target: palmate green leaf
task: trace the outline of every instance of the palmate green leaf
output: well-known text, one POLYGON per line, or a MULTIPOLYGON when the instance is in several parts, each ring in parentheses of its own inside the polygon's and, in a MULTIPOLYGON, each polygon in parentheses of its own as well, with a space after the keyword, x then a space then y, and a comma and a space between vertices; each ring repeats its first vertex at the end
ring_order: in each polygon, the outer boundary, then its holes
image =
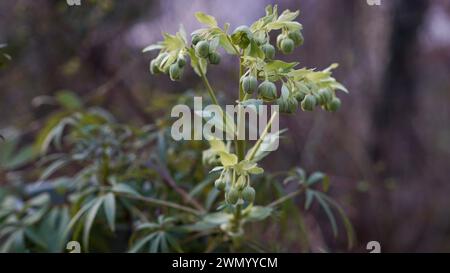
POLYGON ((320 172, 315 172, 309 176, 306 182, 307 185, 310 186, 311 186, 317 183, 317 182, 321 182, 328 178, 327 177, 324 173, 320 172))
POLYGON ((65 113, 60 113, 52 117, 46 124, 43 130, 39 133, 35 146, 41 154, 45 154, 47 151, 52 141, 60 148, 61 142, 62 134, 66 126, 72 124, 76 124, 76 120, 65 113))
POLYGON ((165 47, 163 45, 160 41, 159 43, 150 45, 143 49, 142 51, 143 53, 155 50, 160 50, 165 47))
POLYGON ((265 56, 264 53, 254 40, 251 40, 250 42, 250 46, 246 48, 245 53, 245 55, 257 58, 264 59, 265 56))
POLYGON ((76 213, 70 221, 66 228, 64 232, 64 236, 62 237, 66 237, 67 235, 84 214, 94 205, 97 200, 98 199, 93 199, 89 201, 76 213))
POLYGON ((333 200, 329 197, 323 193, 315 190, 307 189, 306 194, 305 209, 308 210, 313 200, 316 199, 328 218, 332 229, 333 234, 336 238, 338 235, 338 228, 336 219, 331 208, 331 206, 335 208, 339 214, 343 222, 346 232, 348 243, 348 247, 351 248, 354 242, 354 236, 355 238, 353 227, 350 221, 345 214, 342 208, 333 200))
POLYGON ((98 212, 98 211, 104 200, 103 196, 96 198, 92 206, 87 213, 84 224, 83 233, 83 246, 87 252, 89 249, 89 241, 91 228, 94 221, 98 212))
POLYGON ((323 198, 323 194, 319 192, 315 191, 314 194, 316 199, 326 214, 330 222, 331 227, 332 227, 333 234, 336 238, 338 235, 338 229, 336 220, 334 215, 329 205, 326 200, 326 199, 323 198))
POLYGON ((156 233, 152 233, 143 238, 138 240, 132 247, 129 251, 129 253, 135 253, 142 249, 144 245, 150 241, 155 237, 158 235, 156 233))
POLYGON ((306 192, 305 205, 305 209, 308 210, 309 210, 314 199, 314 191, 312 190, 307 189, 306 192))
POLYGON ((322 198, 322 199, 326 201, 337 210, 343 222, 344 226, 346 230, 348 243, 348 249, 352 248, 355 240, 355 234, 354 229, 350 221, 341 206, 332 199, 326 195, 322 193, 318 193, 322 198))
POLYGON ((150 253, 157 253, 160 246, 161 241, 163 236, 161 232, 157 232, 155 238, 150 241, 149 250, 150 253))
POLYGON ((116 206, 116 202, 114 194, 110 192, 104 196, 104 200, 103 205, 106 218, 111 231, 115 232, 115 222, 116 206))
POLYGON ((182 253, 183 251, 180 245, 176 239, 171 235, 170 234, 166 234, 166 239, 168 242, 170 247, 179 253, 182 253))
POLYGON ((70 163, 70 160, 63 158, 64 159, 59 159, 51 163, 42 173, 39 179, 40 181, 44 181, 57 171, 62 168, 69 163, 70 163))
POLYGON ((134 189, 130 186, 126 184, 122 183, 118 183, 120 184, 115 184, 112 189, 113 192, 122 193, 124 193, 132 195, 139 196, 140 194, 134 189))
POLYGON ((237 53, 235 49, 229 39, 227 34, 226 33, 222 33, 218 36, 219 38, 219 43, 222 48, 229 54, 234 55, 238 54, 237 53))
POLYGON ((0 253, 15 252, 20 252, 24 250, 25 249, 24 236, 24 232, 21 228, 13 233, 4 241, 0 247, 0 253))
POLYGON ((213 16, 205 14, 206 13, 200 12, 196 12, 195 15, 196 19, 201 23, 206 25, 210 27, 217 27, 217 25, 218 25, 216 20, 213 16))
POLYGON ((1 164, 3 168, 7 170, 10 169, 15 169, 20 167, 26 164, 32 160, 35 156, 34 150, 32 146, 31 145, 25 147, 21 149, 13 156, 7 161, 1 164))
POLYGON ((260 221, 265 219, 270 216, 273 210, 272 208, 268 207, 257 206, 253 206, 249 212, 246 219, 250 221, 260 221))
POLYGON ((204 216, 202 220, 203 221, 209 224, 211 224, 217 226, 222 224, 227 223, 232 219, 232 215, 228 213, 222 212, 218 212, 214 213, 210 213, 204 216))
POLYGON ((298 62, 286 62, 279 60, 274 60, 265 64, 264 68, 263 68, 266 73, 270 74, 289 73, 297 64, 298 66, 298 62))
POLYGON ((47 245, 45 241, 40 238, 41 237, 30 228, 26 228, 25 230, 24 228, 24 234, 26 237, 27 238, 35 244, 44 249, 48 246, 47 245))
POLYGON ((61 91, 59 91, 56 95, 56 99, 59 104, 66 109, 71 111, 76 110, 82 108, 83 104, 81 100, 75 93, 65 90, 61 91))

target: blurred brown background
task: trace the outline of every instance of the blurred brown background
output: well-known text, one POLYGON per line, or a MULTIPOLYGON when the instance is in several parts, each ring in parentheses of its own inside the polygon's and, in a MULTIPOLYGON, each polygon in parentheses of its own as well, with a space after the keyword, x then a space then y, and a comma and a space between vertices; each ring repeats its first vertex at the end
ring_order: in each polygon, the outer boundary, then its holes
MULTIPOLYGON (((230 22, 233 27, 250 23, 264 14, 266 4, 278 4, 281 9, 301 10, 299 21, 304 25, 305 45, 285 59, 299 60, 302 66, 324 68, 335 61, 341 64, 335 75, 350 91, 350 95, 341 96, 344 105, 336 115, 320 111, 309 113, 299 112, 294 116, 283 118, 281 126, 289 128, 287 136, 272 160, 265 162, 268 169, 285 170, 293 166, 301 166, 308 170, 321 170, 331 175, 333 184, 332 194, 344 207, 355 227, 358 245, 354 251, 364 251, 367 241, 379 240, 383 252, 409 252, 450 251, 450 186, 448 182, 450 153, 450 2, 445 0, 381 0, 381 6, 369 6, 365 0, 285 0, 279 1, 165 0, 93 1, 83 0, 80 7, 69 7, 64 0, 2 0, 0 4, 0 43, 7 43, 6 51, 13 59, 0 73, 0 130, 5 137, 19 137, 22 144, 31 142, 44 119, 52 110, 51 106, 39 104, 45 97, 63 89, 74 91, 91 103, 102 105, 114 113, 120 120, 138 124, 154 122, 158 113, 155 102, 166 96, 176 96, 189 88, 200 86, 200 81, 190 70, 181 82, 173 83, 166 77, 149 76, 148 61, 154 56, 141 54, 142 48, 160 39, 162 32, 176 32, 181 21, 189 32, 199 27, 193 15, 197 10, 212 14, 222 23, 230 22)), ((236 63, 223 57, 223 65, 210 70, 210 79, 215 87, 229 94, 235 94, 236 63)), ((8 183, 9 175, 0 176, 1 184, 8 183)), ((316 244, 320 246, 321 238, 314 238, 316 244)))

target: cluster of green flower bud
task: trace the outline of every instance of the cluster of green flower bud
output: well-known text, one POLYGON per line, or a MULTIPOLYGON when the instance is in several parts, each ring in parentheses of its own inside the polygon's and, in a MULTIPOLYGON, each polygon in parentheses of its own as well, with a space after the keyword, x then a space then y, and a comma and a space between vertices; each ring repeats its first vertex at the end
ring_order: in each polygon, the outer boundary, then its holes
POLYGON ((320 89, 314 84, 306 84, 298 82, 295 88, 294 95, 297 101, 300 103, 302 110, 307 111, 313 111, 317 106, 321 106, 324 110, 332 112, 336 111, 340 108, 341 104, 340 98, 336 97, 335 92, 328 88, 324 88, 320 89))
POLYGON ((276 102, 277 103, 279 107, 279 111, 282 113, 294 113, 297 109, 299 104, 296 98, 292 96, 290 96, 286 98, 282 96, 283 97, 278 98, 276 102))
POLYGON ((163 73, 167 74, 168 73, 172 81, 176 81, 180 80, 183 74, 185 65, 186 65, 186 59, 184 55, 179 55, 177 59, 169 66, 163 63, 169 56, 169 53, 165 52, 163 52, 150 62, 150 72, 153 74, 163 73), (164 68, 164 67, 168 67, 169 68, 164 68))
POLYGON ((247 93, 248 94, 253 94, 257 89, 258 95, 259 97, 265 100, 270 101, 275 100, 277 97, 277 90, 276 86, 273 82, 266 80, 261 83, 258 86, 258 81, 256 77, 251 75, 247 76, 246 76, 241 79, 241 84, 243 91, 247 93))
POLYGON ((293 52, 294 48, 303 45, 304 41, 303 35, 301 34, 300 30, 295 30, 297 31, 290 31, 286 33, 282 33, 277 36, 277 46, 280 51, 285 54, 289 54, 293 52))
POLYGON ((217 65, 220 63, 221 59, 221 55, 212 47, 208 41, 204 40, 202 40, 200 36, 195 34, 192 37, 192 44, 195 48, 195 54, 200 58, 207 59, 211 65, 217 65))
POLYGON ((220 191, 225 191, 225 199, 228 204, 233 205, 237 204, 241 198, 244 202, 252 203, 255 198, 255 189, 249 185, 248 176, 242 175, 237 178, 234 184, 227 188, 226 180, 222 176, 217 179, 214 184, 216 188, 220 191))
MULTIPOLYGON (((266 60, 272 60, 275 56, 275 47, 269 43, 270 37, 266 34, 255 37, 251 30, 248 26, 243 25, 236 28, 232 35, 234 44, 235 44, 244 49, 254 40, 256 43, 264 53, 266 60)), ((303 44, 304 40, 302 33, 298 30, 292 31, 286 31, 277 36, 277 46, 280 51, 285 54, 292 53, 295 47, 301 46, 303 44)))

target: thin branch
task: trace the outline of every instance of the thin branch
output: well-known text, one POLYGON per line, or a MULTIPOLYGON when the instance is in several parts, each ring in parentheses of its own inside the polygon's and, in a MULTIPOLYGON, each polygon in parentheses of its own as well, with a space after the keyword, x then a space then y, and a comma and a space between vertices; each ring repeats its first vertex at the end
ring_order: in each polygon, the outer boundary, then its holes
POLYGON ((275 207, 280 204, 281 204, 290 199, 295 197, 296 196, 300 195, 304 190, 304 188, 302 188, 298 190, 290 193, 274 201, 268 205, 266 206, 269 207, 275 207))
POLYGON ((264 139, 268 133, 268 131, 272 124, 275 117, 278 113, 275 111, 272 115, 270 120, 254 147, 253 146, 252 151, 249 157, 250 162, 253 159, 257 152, 264 139))
POLYGON ((126 198, 145 202, 150 203, 156 205, 164 206, 180 210, 199 216, 203 213, 202 212, 185 206, 174 203, 168 201, 157 199, 150 197, 146 197, 138 195, 128 194, 130 193, 123 193, 119 192, 115 194, 117 194, 126 198))
POLYGON ((161 176, 166 185, 167 185, 175 190, 182 198, 185 203, 188 203, 195 207, 198 210, 203 213, 206 211, 204 207, 187 192, 185 190, 178 186, 176 182, 171 175, 166 167, 158 161, 157 166, 155 166, 150 162, 147 164, 150 165, 155 169, 161 176))
POLYGON ((199 65, 198 68, 199 72, 200 70, 201 77, 205 85, 212 100, 214 104, 219 105, 219 104, 214 91, 211 86, 204 72, 199 65))

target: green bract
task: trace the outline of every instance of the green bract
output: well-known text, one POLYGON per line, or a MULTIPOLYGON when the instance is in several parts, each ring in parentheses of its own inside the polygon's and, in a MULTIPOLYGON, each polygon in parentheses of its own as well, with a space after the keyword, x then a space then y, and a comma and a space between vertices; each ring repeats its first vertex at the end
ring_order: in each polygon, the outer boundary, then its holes
POLYGON ((253 35, 249 27, 244 25, 236 28, 231 36, 231 39, 233 43, 244 49, 249 45, 253 37, 253 35))
POLYGON ((247 183, 247 181, 246 177, 242 175, 243 176, 239 176, 239 178, 238 178, 236 183, 236 187, 238 190, 242 190, 246 187, 247 183))

